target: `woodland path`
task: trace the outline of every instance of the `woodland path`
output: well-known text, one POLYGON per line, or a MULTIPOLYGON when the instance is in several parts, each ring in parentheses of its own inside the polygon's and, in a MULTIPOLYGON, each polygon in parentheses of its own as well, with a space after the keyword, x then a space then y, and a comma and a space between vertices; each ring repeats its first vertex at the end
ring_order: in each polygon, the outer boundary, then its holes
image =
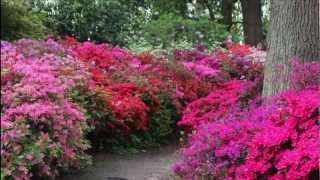
POLYGON ((171 175, 171 167, 175 162, 179 160, 179 156, 177 152, 180 146, 175 143, 174 144, 164 145, 158 148, 150 149, 145 152, 141 152, 136 154, 127 155, 123 155, 106 153, 99 153, 95 155, 94 154, 93 165, 78 172, 61 177, 59 180, 163 180, 174 179, 171 175))

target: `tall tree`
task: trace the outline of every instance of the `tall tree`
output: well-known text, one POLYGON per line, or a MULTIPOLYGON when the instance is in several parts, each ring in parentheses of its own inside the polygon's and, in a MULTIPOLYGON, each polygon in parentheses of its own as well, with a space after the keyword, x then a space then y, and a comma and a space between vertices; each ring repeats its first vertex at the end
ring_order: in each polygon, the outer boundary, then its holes
POLYGON ((241 4, 243 17, 243 23, 244 33, 245 43, 250 45, 255 46, 263 41, 262 20, 261 0, 240 0, 241 4))
POLYGON ((221 3, 221 13, 223 17, 223 24, 225 24, 226 25, 228 30, 230 31, 231 27, 233 23, 232 13, 233 11, 234 0, 222 0, 221 3))
POLYGON ((266 96, 272 95, 280 91, 288 89, 290 86, 290 82, 288 76, 290 72, 290 59, 294 57, 299 58, 301 62, 307 62, 313 60, 320 60, 320 54, 319 9, 319 0, 271 0, 271 12, 270 23, 267 40, 268 42, 268 48, 265 73, 265 77, 263 91, 263 95, 266 96), (277 68, 280 64, 281 69, 277 68))

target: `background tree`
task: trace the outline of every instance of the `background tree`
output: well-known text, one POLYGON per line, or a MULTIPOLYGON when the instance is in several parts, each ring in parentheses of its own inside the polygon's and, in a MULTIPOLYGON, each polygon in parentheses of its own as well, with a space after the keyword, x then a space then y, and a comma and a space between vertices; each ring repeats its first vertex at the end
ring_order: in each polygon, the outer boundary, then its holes
MULTIPOLYGON (((60 37, 67 35, 73 35, 80 41, 92 40, 98 42, 105 42, 130 47, 133 41, 136 45, 141 39, 145 40, 147 44, 157 44, 158 39, 169 41, 162 44, 166 47, 170 44, 187 44, 190 48, 192 43, 202 42, 212 46, 218 45, 217 41, 219 41, 228 34, 237 35, 245 34, 245 42, 255 46, 262 40, 262 26, 268 23, 262 23, 261 18, 262 15, 261 8, 267 0, 159 0, 76 0, 4 0, 1 7, 8 9, 2 11, 2 24, 1 29, 2 39, 8 39, 12 40, 21 37, 27 37, 36 38, 43 37, 44 31, 51 32, 60 37), (174 32, 169 34, 165 34, 167 31, 174 32), (184 25, 189 28, 183 29, 184 25), (160 23, 161 27, 156 24, 160 23), (176 22, 184 22, 174 24, 176 22), (14 16, 16 20, 12 19, 14 16), (172 19, 165 17, 172 17, 172 19), (132 38, 139 36, 139 38, 132 38)), ((235 39, 242 40, 242 36, 234 36, 235 39)))
POLYGON ((268 0, 243 0, 237 1, 239 0, 214 0, 210 1, 206 0, 200 0, 196 2, 203 5, 204 9, 208 11, 211 18, 211 20, 218 20, 218 22, 223 24, 227 26, 228 31, 232 31, 234 30, 238 31, 237 28, 243 28, 244 39, 245 43, 256 47, 259 43, 263 43, 264 39, 262 18, 263 16, 262 10, 262 6, 267 3, 268 0), (241 12, 239 13, 235 7, 239 2, 241 6, 241 12), (241 16, 242 21, 237 21, 237 16, 241 16), (242 23, 242 27, 238 27, 238 23, 242 23), (214 8, 218 6, 218 9, 214 8), (233 25, 236 28, 232 28, 233 25))
POLYGON ((221 12, 223 19, 222 23, 226 25, 228 30, 230 31, 233 24, 233 18, 232 16, 233 12, 233 8, 235 1, 236 0, 222 0, 221 3, 221 12))
POLYGON ((243 21, 243 28, 245 43, 254 46, 258 45, 258 43, 260 43, 264 40, 262 28, 262 18, 261 1, 259 0, 240 0, 242 9, 243 21))
POLYGON ((226 26, 211 21, 208 17, 190 18, 185 18, 172 14, 163 14, 157 20, 152 20, 144 25, 142 30, 144 38, 153 46, 160 46, 163 48, 169 48, 184 41, 192 43, 191 45, 199 43, 205 43, 211 46, 217 46, 227 38, 229 34, 227 30, 226 26))
POLYGON ((1 0, 1 32, 0 37, 4 40, 12 40, 20 38, 24 38, 26 37, 38 39, 43 37, 45 33, 46 29, 43 23, 43 18, 41 14, 37 14, 32 11, 32 7, 28 1, 20 0, 1 0))
POLYGON ((121 35, 126 30, 132 16, 131 9, 132 11, 132 1, 126 3, 120 0, 97 0, 93 1, 83 0, 67 0, 45 1, 38 0, 37 2, 42 9, 47 15, 50 20, 49 26, 60 36, 71 35, 75 36, 80 41, 92 40, 98 42, 110 42, 110 43, 123 45, 125 44, 124 39, 121 35))
POLYGON ((290 86, 290 82, 288 76, 290 69, 290 59, 295 57, 300 59, 301 62, 305 62, 315 60, 320 60, 320 44, 319 37, 320 39, 319 20, 319 0, 285 0, 281 1, 277 0, 271 0, 271 10, 270 27, 268 33, 268 49, 266 62, 264 86, 263 89, 263 95, 267 96, 275 94, 280 91, 287 90, 290 86))

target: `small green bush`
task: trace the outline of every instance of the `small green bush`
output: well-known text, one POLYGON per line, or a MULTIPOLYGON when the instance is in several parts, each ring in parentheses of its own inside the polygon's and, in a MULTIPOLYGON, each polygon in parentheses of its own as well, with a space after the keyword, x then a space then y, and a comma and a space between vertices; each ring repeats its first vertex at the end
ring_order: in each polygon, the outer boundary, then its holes
POLYGON ((108 127, 109 123, 116 121, 117 119, 113 116, 111 111, 106 104, 104 100, 104 96, 106 96, 102 91, 96 90, 91 90, 86 86, 82 84, 77 86, 70 91, 69 95, 74 102, 81 105, 84 110, 85 108, 85 113, 90 128, 86 132, 87 139, 92 143, 92 149, 98 150, 105 149, 106 146, 115 142, 117 138, 120 134, 120 132, 114 132, 114 130, 108 127))
MULTIPOLYGON (((150 142, 157 143, 164 143, 168 140, 168 136, 172 135, 174 131, 176 122, 179 118, 176 108, 173 104, 171 98, 168 94, 160 94, 158 95, 159 101, 160 103, 158 107, 152 111, 151 110, 148 114, 149 123, 148 124, 148 129, 145 133, 144 131, 144 135, 150 142)), ((146 94, 142 97, 146 103, 150 103, 150 95, 146 94)))

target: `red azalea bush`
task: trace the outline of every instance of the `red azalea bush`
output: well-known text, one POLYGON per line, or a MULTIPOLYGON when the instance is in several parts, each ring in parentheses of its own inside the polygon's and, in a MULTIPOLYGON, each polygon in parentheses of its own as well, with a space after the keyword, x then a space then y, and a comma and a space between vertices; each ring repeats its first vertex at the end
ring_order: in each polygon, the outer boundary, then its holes
POLYGON ((86 119, 83 112, 80 107, 69 100, 67 93, 76 83, 85 80, 85 69, 79 64, 69 57, 65 56, 61 57, 53 53, 60 53, 63 55, 63 49, 53 41, 35 41, 24 39, 13 44, 6 42, 1 42, 1 178, 26 179, 33 177, 53 177, 57 175, 59 170, 71 168, 78 168, 90 162, 87 156, 84 152, 89 146, 83 137, 83 131, 87 128, 86 119))
MULTIPOLYGON (((97 45, 86 41, 85 43, 79 44, 72 49, 74 56, 81 61, 85 62, 92 74, 91 85, 92 85, 91 90, 102 89, 105 95, 104 99, 106 107, 104 111, 111 111, 111 117, 107 118, 110 120, 107 124, 106 128, 121 129, 126 134, 134 130, 145 129, 147 124, 147 118, 146 116, 148 108, 139 96, 143 93, 143 89, 136 86, 135 82, 129 83, 121 82, 117 82, 113 75, 115 71, 123 67, 127 56, 130 57, 127 51, 120 51, 120 48, 114 48, 105 44, 97 45), (112 121, 112 119, 116 119, 116 121, 112 121)), ((96 121, 96 126, 99 126, 99 121, 96 121)))
POLYGON ((319 78, 320 70, 320 63, 314 62, 303 64, 299 63, 299 60, 295 59, 294 58, 291 62, 292 70, 295 73, 291 73, 289 78, 292 82, 293 87, 296 89, 303 89, 304 87, 315 86, 319 85, 320 77, 319 78))
POLYGON ((114 84, 106 87, 106 91, 110 94, 106 97, 107 103, 111 109, 117 119, 117 121, 114 126, 118 126, 122 129, 124 129, 126 133, 128 133, 133 130, 145 129, 147 125, 147 114, 148 108, 146 104, 141 100, 138 93, 140 89, 133 83, 122 83, 118 84, 114 84))
POLYGON ((115 129, 122 128, 125 134, 136 130, 147 129, 148 120, 147 113, 155 107, 148 107, 140 97, 144 94, 150 94, 155 105, 161 100, 156 95, 165 93, 170 95, 177 109, 181 109, 182 104, 185 104, 202 96, 207 95, 211 88, 211 85, 203 81, 197 79, 193 76, 188 74, 181 65, 174 65, 164 59, 155 57, 147 53, 143 53, 136 56, 132 55, 129 51, 119 48, 104 44, 98 45, 88 42, 71 46, 74 56, 81 61, 86 63, 92 75, 91 84, 93 89, 99 88, 103 90, 106 95, 104 100, 112 114, 117 120, 110 122, 108 126, 115 129))
MULTIPOLYGON (((259 62, 259 59, 254 59, 249 55, 256 50, 247 46, 229 42, 225 45, 229 48, 227 50, 217 49, 210 55, 206 56, 203 53, 195 54, 196 57, 191 60, 182 62, 185 68, 195 72, 195 75, 201 79, 205 79, 215 84, 209 95, 198 99, 188 104, 185 109, 181 121, 177 122, 179 126, 188 126, 194 129, 201 123, 207 123, 221 118, 228 113, 232 106, 243 106, 251 99, 258 95, 262 85, 263 75, 262 77, 263 64, 259 62)), ((184 55, 178 55, 178 57, 184 55)))
MULTIPOLYGON (((157 143, 157 138, 162 138, 170 134, 175 120, 172 117, 174 112, 165 108, 172 108, 167 102, 166 97, 161 94, 167 93, 169 81, 165 86, 163 80, 165 72, 160 67, 163 62, 155 63, 154 57, 148 54, 142 54, 138 56, 134 56, 128 51, 124 49, 107 45, 98 45, 87 42, 85 43, 72 43, 71 50, 74 57, 80 61, 85 63, 91 73, 90 88, 81 87, 73 90, 72 94, 72 98, 83 106, 87 110, 87 115, 89 118, 89 123, 94 128, 89 134, 89 138, 92 142, 95 148, 111 147, 109 145, 125 149, 132 148, 126 146, 140 146, 148 143, 146 138, 152 134, 152 141, 157 143), (138 145, 137 142, 129 142, 140 138, 138 145), (142 70, 142 65, 149 68, 142 70), (156 117, 154 114, 158 114, 163 111, 165 111, 156 117), (162 116, 163 120, 157 118, 162 116), (162 121, 164 125, 160 125, 162 121)), ((71 44, 63 41, 62 40, 61 44, 71 44)))
POLYGON ((74 52, 76 57, 83 61, 93 65, 95 67, 101 68, 102 69, 106 69, 110 67, 114 62, 111 52, 107 51, 108 47, 108 45, 107 44, 103 44, 97 45, 93 43, 89 42, 85 42, 77 46, 73 49, 73 53, 74 52))
POLYGON ((188 104, 185 109, 183 113, 182 119, 178 123, 178 125, 183 126, 189 126, 193 129, 196 129, 198 125, 202 123, 206 123, 217 120, 221 118, 228 113, 232 106, 236 106, 240 101, 242 96, 250 90, 247 89, 252 88, 253 84, 252 82, 244 80, 233 80, 216 87, 217 89, 212 91, 209 95, 196 100, 188 104))

